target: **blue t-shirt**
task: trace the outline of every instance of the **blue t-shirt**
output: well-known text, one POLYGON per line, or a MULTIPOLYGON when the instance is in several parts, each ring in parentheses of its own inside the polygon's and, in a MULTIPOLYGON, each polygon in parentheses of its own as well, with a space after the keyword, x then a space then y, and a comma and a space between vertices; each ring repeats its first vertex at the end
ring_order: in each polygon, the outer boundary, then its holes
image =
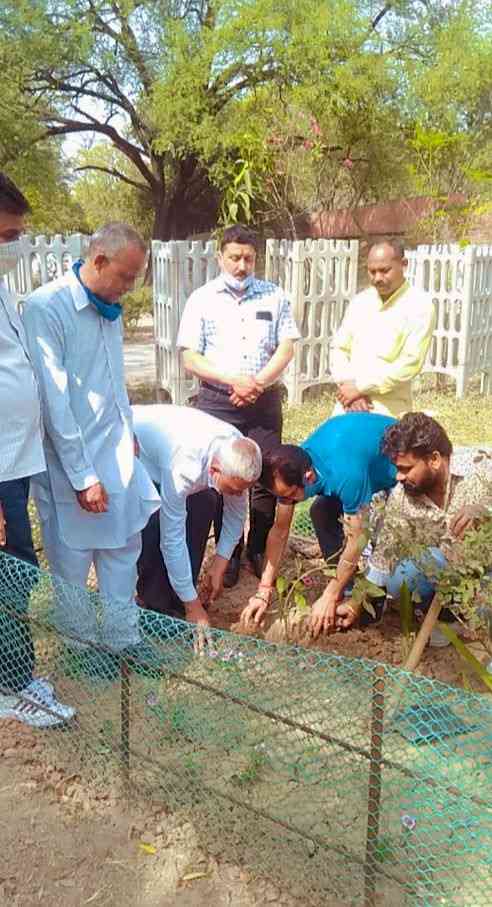
POLYGON ((310 454, 317 476, 317 482, 304 487, 306 499, 316 495, 331 496, 339 497, 345 514, 355 514, 364 506, 368 504, 375 493, 393 487, 396 482, 396 468, 386 456, 382 455, 380 448, 385 429, 397 420, 393 418, 378 414, 364 413, 349 413, 329 419, 316 429, 301 446, 310 454))

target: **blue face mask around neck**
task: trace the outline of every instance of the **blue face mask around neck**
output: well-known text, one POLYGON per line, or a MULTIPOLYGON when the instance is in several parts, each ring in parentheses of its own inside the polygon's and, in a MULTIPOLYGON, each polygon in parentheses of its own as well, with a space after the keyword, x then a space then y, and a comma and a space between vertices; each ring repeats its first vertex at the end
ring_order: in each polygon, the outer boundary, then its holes
POLYGON ((83 260, 81 259, 73 263, 72 269, 84 290, 90 302, 96 309, 101 316, 110 321, 114 321, 121 316, 123 309, 122 305, 118 303, 108 303, 91 291, 83 282, 80 276, 80 270, 83 264, 83 260))
POLYGON ((248 276, 242 280, 236 278, 224 271, 223 273, 223 277, 225 285, 230 289, 236 292, 244 292, 253 284, 254 278, 252 274, 248 276))

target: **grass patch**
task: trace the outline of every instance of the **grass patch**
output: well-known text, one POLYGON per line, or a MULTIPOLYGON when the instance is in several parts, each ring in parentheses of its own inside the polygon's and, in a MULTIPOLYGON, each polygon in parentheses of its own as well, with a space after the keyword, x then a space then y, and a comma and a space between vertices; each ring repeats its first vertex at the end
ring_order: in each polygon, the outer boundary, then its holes
MULTIPOLYGON (((492 411, 491 398, 474 392, 461 399, 457 399, 452 388, 437 392, 433 389, 427 388, 415 394, 414 401, 414 411, 426 411, 436 419, 445 428, 455 446, 466 446, 477 445, 492 446, 492 411)), ((327 392, 313 400, 309 400, 299 405, 284 408, 284 442, 289 443, 300 443, 317 427, 331 415, 335 400, 333 392, 327 392)))
MULTIPOLYGON (((421 389, 414 394, 414 410, 428 412, 442 424, 456 446, 480 445, 492 446, 492 398, 482 395, 475 389, 462 399, 456 399, 453 384, 437 391, 433 385, 433 376, 423 376, 421 389)), ((284 405, 284 430, 283 435, 285 443, 300 443, 318 426, 330 416, 334 406, 335 400, 333 391, 328 390, 311 398, 307 396, 302 404, 289 407, 284 405)), ((131 388, 130 393, 131 402, 144 404, 156 402, 155 386, 150 384, 142 384, 131 388)))

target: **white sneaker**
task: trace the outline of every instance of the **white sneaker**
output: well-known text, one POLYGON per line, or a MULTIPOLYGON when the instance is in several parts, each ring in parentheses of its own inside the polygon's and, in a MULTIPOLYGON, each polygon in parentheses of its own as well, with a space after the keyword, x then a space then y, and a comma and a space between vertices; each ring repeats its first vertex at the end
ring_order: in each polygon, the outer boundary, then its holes
POLYGON ((55 697, 53 687, 46 679, 40 678, 34 680, 25 688, 17 694, 9 696, 0 696, 0 718, 10 718, 36 728, 46 728, 59 726, 71 720, 75 714, 75 709, 59 702, 55 697))
MULTIPOLYGON (((429 643, 429 647, 434 648, 443 648, 448 646, 451 644, 449 640, 437 625, 431 632, 429 643)), ((462 629, 462 624, 457 621, 446 624, 447 626, 459 636, 462 629)))

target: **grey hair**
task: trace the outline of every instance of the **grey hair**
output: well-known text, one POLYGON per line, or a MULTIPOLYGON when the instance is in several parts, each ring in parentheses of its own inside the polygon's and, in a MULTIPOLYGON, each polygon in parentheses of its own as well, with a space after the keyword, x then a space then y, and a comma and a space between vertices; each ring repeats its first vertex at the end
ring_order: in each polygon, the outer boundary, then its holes
POLYGON ((240 478, 248 482, 254 482, 259 478, 262 467, 262 458, 260 448, 254 440, 247 438, 231 438, 220 442, 215 452, 215 458, 220 469, 227 477, 240 478))
POLYGON ((139 234, 134 228, 127 224, 122 222, 111 222, 99 228, 92 236, 89 245, 88 254, 88 258, 91 259, 101 252, 109 258, 115 255, 123 249, 130 245, 135 245, 143 251, 147 251, 147 245, 139 234))

